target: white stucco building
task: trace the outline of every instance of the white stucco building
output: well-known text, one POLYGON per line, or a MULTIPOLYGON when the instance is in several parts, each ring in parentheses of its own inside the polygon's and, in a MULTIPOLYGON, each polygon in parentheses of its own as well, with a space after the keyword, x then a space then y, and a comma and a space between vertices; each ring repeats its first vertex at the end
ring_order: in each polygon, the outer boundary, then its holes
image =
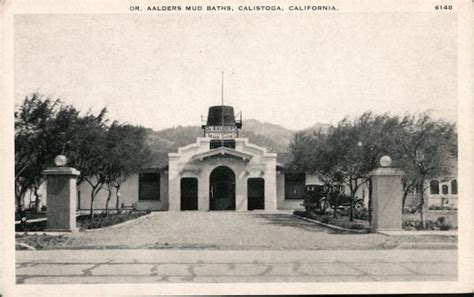
MULTIPOLYGON (((233 107, 221 105, 210 107, 206 124, 202 126, 204 137, 197 137, 195 142, 179 148, 176 152, 168 152, 167 165, 159 166, 147 166, 131 176, 122 184, 117 202, 115 188, 108 204, 108 209, 123 208, 158 211, 206 211, 223 210, 234 211, 294 209, 302 208, 302 204, 306 185, 323 184, 316 176, 302 173, 297 174, 285 172, 284 165, 277 162, 277 154, 257 145, 250 143, 248 139, 239 137, 239 130, 242 126, 242 119, 235 119, 233 107)), ((427 181, 425 187, 429 189, 426 193, 426 205, 457 207, 457 179, 453 178, 439 181, 435 180, 427 181)), ((84 181, 78 188, 77 210, 89 210, 91 189, 84 181)), ((106 190, 102 190, 96 195, 93 208, 99 211, 105 209, 108 195, 106 190)), ((357 196, 367 203, 369 192, 367 185, 359 189, 357 196)), ((46 204, 46 191, 44 183, 39 190, 42 205, 46 204)), ((408 198, 406 206, 416 203, 416 193, 420 189, 416 189, 408 198)), ((34 200, 32 193, 27 193, 24 207, 29 208, 34 200)))
MULTIPOLYGON (((241 120, 235 118, 233 108, 221 105, 210 107, 207 122, 202 126, 204 137, 198 137, 195 142, 168 154, 168 165, 161 167, 146 167, 131 177, 121 186, 119 206, 144 210, 179 211, 206 211, 223 210, 234 211, 292 209, 301 208, 306 179, 311 178, 304 175, 286 179, 283 166, 277 162, 277 154, 270 152, 265 148, 249 143, 247 138, 238 137, 239 130, 242 126, 241 120)), ((79 189, 78 202, 78 209, 88 210, 90 206, 90 187, 86 184, 82 184, 79 189)), ((104 190, 96 196, 95 209, 104 209, 107 195, 104 190)), ((113 210, 117 205, 114 192, 108 208, 113 210)), ((312 178, 311 183, 317 182, 312 178)))
MULTIPOLYGON (((197 137, 195 142, 182 147, 175 152, 168 152, 167 165, 157 166, 146 166, 131 176, 122 184, 118 199, 114 188, 107 209, 123 208, 158 211, 207 211, 222 210, 235 211, 291 209, 301 208, 305 192, 305 185, 323 184, 316 176, 302 173, 286 173, 283 164, 277 162, 277 154, 270 152, 265 148, 249 143, 249 139, 239 137, 239 130, 242 126, 242 119, 235 119, 233 107, 221 105, 210 107, 206 124, 202 126, 204 137, 197 137)), ((426 206, 448 207, 457 208, 457 181, 454 177, 440 181, 432 180, 426 182, 426 206)), ((83 182, 78 188, 77 210, 90 210, 91 188, 87 183, 83 182)), ((97 195, 94 202, 94 209, 100 211, 106 208, 107 190, 102 190, 97 195)), ((365 185, 359 189, 357 196, 367 203, 369 191, 365 185)), ((417 188, 407 198, 406 207, 416 204, 417 191, 422 191, 417 188)), ((41 205, 46 205, 46 189, 44 183, 39 189, 41 205)), ((26 194, 24 208, 32 207, 34 198, 31 192, 26 194)))

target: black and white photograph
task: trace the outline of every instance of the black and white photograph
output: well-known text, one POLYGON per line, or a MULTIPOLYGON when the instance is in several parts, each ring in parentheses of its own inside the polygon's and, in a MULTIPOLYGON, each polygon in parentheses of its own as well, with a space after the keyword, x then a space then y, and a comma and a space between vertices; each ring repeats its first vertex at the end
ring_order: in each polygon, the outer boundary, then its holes
POLYGON ((472 3, 468 1, 327 1, 263 1, 259 2, 239 1, 6 1, 2 7, 5 87, 2 116, 2 211, 1 296, 100 296, 150 294, 438 293, 472 293, 472 74, 472 3))

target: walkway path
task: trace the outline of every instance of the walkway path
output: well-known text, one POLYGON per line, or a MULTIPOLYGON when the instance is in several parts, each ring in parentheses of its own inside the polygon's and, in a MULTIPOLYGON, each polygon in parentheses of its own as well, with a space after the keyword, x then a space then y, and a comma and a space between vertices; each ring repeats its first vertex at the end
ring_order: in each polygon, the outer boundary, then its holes
POLYGON ((217 251, 201 250, 121 250, 60 250, 38 251, 17 251, 17 282, 28 284, 67 283, 71 284, 100 283, 148 283, 191 282, 199 283, 220 282, 276 282, 387 281, 449 281, 456 280, 457 270, 457 250, 338 250, 334 251, 294 250, 290 251, 262 250, 258 251, 236 250, 217 251))

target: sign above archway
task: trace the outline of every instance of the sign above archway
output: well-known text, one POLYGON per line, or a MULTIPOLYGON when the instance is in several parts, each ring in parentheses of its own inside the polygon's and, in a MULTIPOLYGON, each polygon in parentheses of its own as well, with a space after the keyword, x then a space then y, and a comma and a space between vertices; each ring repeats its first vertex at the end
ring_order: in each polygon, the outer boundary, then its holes
POLYGON ((207 126, 204 128, 205 136, 206 137, 213 139, 234 139, 238 137, 238 130, 236 126, 207 126))

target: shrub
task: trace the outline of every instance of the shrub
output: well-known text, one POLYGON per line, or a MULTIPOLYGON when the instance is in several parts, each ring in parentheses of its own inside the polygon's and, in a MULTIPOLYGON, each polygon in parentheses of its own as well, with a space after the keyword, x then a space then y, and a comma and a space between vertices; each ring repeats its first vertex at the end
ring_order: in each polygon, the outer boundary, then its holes
POLYGON ((86 229, 92 229, 101 228, 117 224, 126 221, 137 218, 141 216, 149 213, 150 211, 133 211, 129 212, 123 213, 118 214, 118 213, 109 214, 108 216, 104 213, 97 214, 91 221, 88 216, 78 218, 78 224, 81 228, 86 229))
POLYGON ((306 211, 302 210, 294 210, 293 213, 295 215, 303 217, 306 217, 306 211))
POLYGON ((419 224, 419 220, 418 222, 414 220, 403 220, 402 224, 402 228, 406 230, 415 230, 418 224, 419 224))
POLYGON ((428 209, 431 210, 458 210, 455 207, 447 206, 434 205, 430 205, 428 209))
POLYGON ((439 217, 436 223, 439 229, 445 231, 452 229, 452 225, 448 223, 447 222, 445 217, 439 217))
POLYGON ((330 223, 330 218, 327 216, 323 216, 325 217, 322 217, 321 222, 323 223, 327 223, 325 224, 330 223))
POLYGON ((34 222, 30 222, 23 220, 22 219, 20 224, 15 224, 15 230, 16 232, 39 231, 43 231, 46 227, 46 221, 34 222))
POLYGON ((450 230, 454 227, 453 226, 447 222, 445 217, 440 217, 435 221, 429 220, 425 220, 424 225, 421 224, 421 221, 417 220, 410 219, 408 220, 404 220, 402 224, 402 228, 406 230, 439 230, 446 231, 450 230))
POLYGON ((356 219, 365 220, 369 220, 369 212, 367 208, 364 208, 360 210, 355 212, 354 214, 354 218, 356 219))
POLYGON ((358 223, 354 223, 350 225, 350 229, 355 229, 360 230, 365 229, 365 226, 361 224, 358 223))

